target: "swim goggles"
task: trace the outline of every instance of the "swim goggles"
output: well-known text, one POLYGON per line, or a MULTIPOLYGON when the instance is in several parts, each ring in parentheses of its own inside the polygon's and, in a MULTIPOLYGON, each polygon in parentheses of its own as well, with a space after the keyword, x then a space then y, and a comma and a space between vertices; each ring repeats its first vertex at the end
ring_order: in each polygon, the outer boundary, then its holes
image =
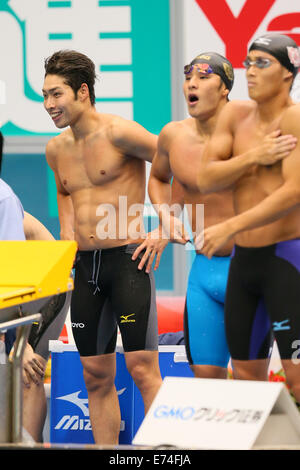
POLYGON ((197 72, 204 74, 208 74, 213 73, 213 70, 209 64, 205 63, 197 63, 192 65, 190 64, 184 66, 184 74, 186 75, 190 74, 193 70, 194 68, 198 71, 197 72))
POLYGON ((270 67, 274 61, 271 60, 267 58, 261 58, 261 57, 254 60, 252 61, 248 59, 248 58, 243 61, 243 64, 246 69, 249 69, 251 65, 252 66, 256 66, 258 68, 262 69, 270 67))

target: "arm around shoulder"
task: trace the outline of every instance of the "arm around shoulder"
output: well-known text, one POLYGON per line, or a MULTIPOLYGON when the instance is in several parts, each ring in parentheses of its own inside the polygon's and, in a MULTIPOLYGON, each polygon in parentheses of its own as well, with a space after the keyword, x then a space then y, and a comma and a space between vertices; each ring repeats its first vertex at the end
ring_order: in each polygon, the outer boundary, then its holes
POLYGON ((156 150, 157 140, 157 136, 147 130, 141 125, 134 121, 127 120, 120 117, 115 117, 111 126, 111 138, 113 143, 116 147, 120 148, 124 155, 132 156, 147 161, 152 162, 156 150))
POLYGON ((247 103, 234 101, 225 105, 218 117, 215 129, 210 139, 205 148, 201 159, 199 163, 199 169, 197 177, 197 181, 198 187, 201 193, 208 193, 223 190, 232 186, 255 161, 253 153, 251 151, 239 156, 233 156, 233 149, 235 129, 240 119, 249 112, 249 107, 247 103))

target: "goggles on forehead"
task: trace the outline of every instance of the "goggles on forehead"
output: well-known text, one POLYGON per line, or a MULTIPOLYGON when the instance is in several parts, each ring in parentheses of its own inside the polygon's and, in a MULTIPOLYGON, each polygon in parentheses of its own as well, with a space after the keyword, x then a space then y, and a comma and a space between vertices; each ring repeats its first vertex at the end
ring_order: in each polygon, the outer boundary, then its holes
POLYGON ((262 58, 260 57, 255 60, 251 61, 250 59, 246 58, 243 62, 244 67, 247 69, 251 68, 249 67, 251 66, 255 66, 261 69, 267 68, 272 65, 273 61, 267 58, 262 58))
POLYGON ((198 71, 197 72, 205 74, 208 74, 213 73, 213 70, 209 64, 205 63, 197 63, 192 65, 190 64, 184 66, 184 74, 187 75, 191 73, 194 69, 198 71))

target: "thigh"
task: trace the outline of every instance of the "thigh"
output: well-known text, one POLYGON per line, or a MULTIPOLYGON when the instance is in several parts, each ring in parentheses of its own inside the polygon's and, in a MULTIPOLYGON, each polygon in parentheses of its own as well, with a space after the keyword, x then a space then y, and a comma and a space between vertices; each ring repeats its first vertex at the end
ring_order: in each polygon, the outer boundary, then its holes
POLYGON ((295 346, 300 337, 300 273, 295 265, 284 259, 276 258, 271 264, 267 281, 267 287, 265 291, 265 297, 272 324, 273 333, 277 343, 281 358, 285 360, 291 360, 295 351, 295 346))
POLYGON ((35 352, 41 356, 47 361, 50 355, 49 348, 49 340, 57 340, 63 328, 70 304, 72 292, 69 292, 52 297, 41 310, 42 318, 40 322, 32 326, 28 341, 35 352))
POLYGON ((227 367, 229 359, 229 354, 225 332, 224 321, 224 305, 211 298, 203 288, 188 285, 184 316, 184 321, 185 341, 187 354, 190 364, 205 365, 209 365, 221 367, 227 367))
POLYGON ((190 364, 218 366, 216 367, 226 368, 229 360, 229 354, 225 332, 224 319, 224 301, 228 274, 229 262, 229 258, 219 258, 215 257, 210 260, 201 255, 197 255, 195 259, 189 276, 185 308, 184 316, 185 334, 185 341, 187 353, 190 364))
POLYGON ((261 295, 252 291, 246 284, 236 262, 232 262, 230 268, 226 294, 225 307, 225 323, 226 333, 230 354, 233 359, 242 361, 264 359, 268 358, 272 341, 271 324, 263 299, 261 295))
POLYGON ((117 324, 108 297, 104 291, 96 291, 93 285, 89 282, 89 278, 85 275, 85 271, 81 269, 81 265, 76 264, 74 287, 71 303, 71 323, 74 339, 78 350, 81 356, 94 356, 102 354, 109 354, 115 351, 117 332, 117 324))
POLYGON ((147 273, 138 269, 139 259, 133 261, 130 254, 124 253, 120 259, 120 265, 118 271, 114 276, 111 289, 110 298, 114 313, 121 333, 124 351, 154 350, 158 350, 158 337, 157 316, 155 294, 155 285, 153 273, 147 273))

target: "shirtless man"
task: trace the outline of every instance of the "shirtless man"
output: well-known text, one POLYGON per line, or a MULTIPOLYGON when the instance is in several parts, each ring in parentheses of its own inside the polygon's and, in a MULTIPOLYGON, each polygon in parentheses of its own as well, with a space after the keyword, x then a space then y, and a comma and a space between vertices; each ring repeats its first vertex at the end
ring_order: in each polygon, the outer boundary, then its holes
POLYGON ((250 101, 230 103, 219 118, 215 133, 207 149, 206 162, 198 176, 199 189, 206 192, 212 189, 233 185, 233 196, 236 216, 205 231, 203 253, 209 257, 225 243, 234 238, 236 244, 230 268, 226 300, 225 319, 228 344, 233 361, 235 377, 241 379, 267 380, 267 370, 270 341, 270 332, 274 333, 288 382, 298 402, 300 401, 300 366, 294 359, 300 332, 300 275, 299 271, 300 249, 300 125, 300 105, 294 105, 289 95, 290 90, 300 64, 300 57, 297 44, 287 36, 273 33, 264 35, 252 43, 245 61, 250 101), (283 161, 266 167, 251 164, 251 159, 229 158, 238 154, 246 153, 254 146, 259 144, 266 134, 278 129, 284 134, 294 135, 296 139, 290 141, 292 151, 283 161), (209 161, 210 158, 223 161, 209 161), (266 321, 265 311, 269 315, 266 321))
POLYGON ((115 374, 115 349, 118 325, 121 332, 127 367, 142 395, 146 413, 161 384, 158 357, 158 339, 154 284, 152 275, 137 269, 139 259, 132 261, 132 254, 144 237, 142 212, 145 194, 145 161, 152 162, 158 138, 138 124, 113 115, 98 113, 95 108, 95 70, 93 62, 86 56, 75 51, 59 51, 46 60, 43 91, 45 108, 58 128, 69 128, 50 140, 46 149, 46 158, 55 175, 62 238, 71 239, 75 236, 79 249, 75 269, 75 283, 71 305, 71 318, 75 342, 80 354, 88 395, 90 415, 95 442, 99 444, 117 444, 120 427, 120 412, 117 394, 114 384, 115 374), (75 328, 80 323, 84 324, 84 328, 75 328))
MULTIPOLYGON (((215 194, 201 195, 197 186, 197 171, 204 146, 209 140, 216 125, 217 119, 222 109, 227 106, 228 96, 233 84, 233 68, 228 60, 214 52, 201 53, 184 69, 185 77, 183 89, 189 112, 191 117, 182 121, 168 123, 159 134, 158 150, 153 162, 149 182, 149 193, 152 203, 158 206, 178 203, 182 206, 185 204, 190 206, 189 217, 193 234, 197 235, 203 227, 201 221, 197 220, 197 207, 204 204, 204 227, 225 221, 233 216, 232 195, 230 189, 215 194), (174 178, 171 192, 170 181, 173 174, 174 178)), ((185 340, 188 359, 195 376, 206 378, 225 378, 227 374, 227 367, 229 356, 224 326, 224 304, 228 270, 233 243, 231 239, 215 253, 215 255, 210 261, 198 251, 190 272, 187 291, 185 313, 185 340)), ((171 239, 181 243, 186 243, 188 237, 180 221, 171 216, 170 227, 166 227, 166 232, 170 234, 171 239)), ((257 163, 263 154, 263 147, 269 144, 264 143, 260 148, 253 150, 252 154, 257 163)), ((168 215, 161 209, 160 215, 163 225, 168 219, 168 215)))

